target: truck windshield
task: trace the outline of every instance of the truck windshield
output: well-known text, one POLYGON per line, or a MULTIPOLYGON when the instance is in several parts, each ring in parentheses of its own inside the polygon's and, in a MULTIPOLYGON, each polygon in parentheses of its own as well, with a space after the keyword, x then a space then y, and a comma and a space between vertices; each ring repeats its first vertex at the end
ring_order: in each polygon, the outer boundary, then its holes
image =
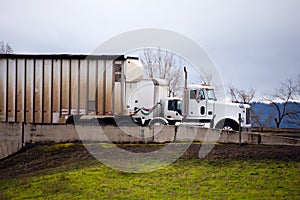
POLYGON ((215 93, 214 94, 214 89, 206 89, 207 93, 207 96, 209 100, 216 100, 215 93))

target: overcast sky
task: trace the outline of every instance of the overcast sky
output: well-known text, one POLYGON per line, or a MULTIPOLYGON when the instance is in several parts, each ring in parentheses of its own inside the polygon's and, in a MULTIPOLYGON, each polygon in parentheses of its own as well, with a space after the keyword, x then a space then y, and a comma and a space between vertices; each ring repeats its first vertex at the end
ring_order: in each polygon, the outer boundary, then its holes
POLYGON ((12 46, 15 53, 91 53, 98 45, 114 36, 130 30, 145 28, 160 28, 175 31, 188 37, 204 48, 212 59, 226 84, 230 83, 246 89, 251 87, 256 89, 258 96, 262 96, 287 78, 295 78, 300 72, 300 0, 290 0, 220 1, 214 1, 150 0, 146 1, 138 0, 134 1, 114 0, 103 1, 99 0, 88 0, 84 1, 74 0, 65 1, 59 0, 42 1, 38 0, 0 0, 0 41, 6 41, 12 46))

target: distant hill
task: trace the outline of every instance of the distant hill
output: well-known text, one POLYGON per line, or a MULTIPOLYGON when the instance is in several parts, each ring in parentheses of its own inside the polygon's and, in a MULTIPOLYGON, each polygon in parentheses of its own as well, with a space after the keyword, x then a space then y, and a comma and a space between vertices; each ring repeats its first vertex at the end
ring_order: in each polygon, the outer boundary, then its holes
MULTIPOLYGON (((252 126, 255 127, 261 127, 262 124, 266 127, 276 128, 275 120, 273 119, 277 117, 277 113, 274 108, 269 104, 261 102, 253 102, 255 103, 251 103, 251 108, 257 117, 257 120, 253 119, 252 120, 252 126), (261 124, 260 124, 256 121, 258 120, 261 124)), ((280 126, 280 128, 300 128, 300 121, 297 121, 299 123, 292 123, 296 121, 292 121, 287 117, 285 117, 282 122, 280 126)), ((287 106, 289 110, 295 110, 300 109, 300 103, 294 103, 290 102, 287 106)), ((283 103, 278 104, 282 112, 283 107, 283 103)))

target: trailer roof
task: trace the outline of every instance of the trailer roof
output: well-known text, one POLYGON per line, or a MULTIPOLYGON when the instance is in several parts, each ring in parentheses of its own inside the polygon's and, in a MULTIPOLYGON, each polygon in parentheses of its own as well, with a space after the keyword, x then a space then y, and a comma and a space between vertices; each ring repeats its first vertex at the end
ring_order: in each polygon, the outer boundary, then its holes
POLYGON ((98 60, 125 60, 129 58, 134 59, 139 59, 136 57, 125 57, 125 55, 107 55, 87 54, 0 54, 0 58, 17 59, 79 59, 98 60))

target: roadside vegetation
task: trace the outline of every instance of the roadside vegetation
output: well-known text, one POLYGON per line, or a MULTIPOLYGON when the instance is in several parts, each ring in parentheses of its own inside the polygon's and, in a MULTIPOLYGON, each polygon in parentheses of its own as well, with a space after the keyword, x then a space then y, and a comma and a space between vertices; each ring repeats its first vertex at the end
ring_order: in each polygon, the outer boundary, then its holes
MULTIPOLYGON (((0 199, 297 199, 300 195, 300 164, 299 160, 265 159, 241 159, 232 157, 227 159, 213 156, 207 159, 201 160, 190 151, 174 163, 163 169, 154 172, 137 174, 120 172, 110 168, 101 163, 85 152, 82 144, 66 143, 68 144, 54 144, 37 146, 0 161, 0 170, 1 174, 0 185, 0 199), (41 158, 42 154, 46 156, 41 158)), ((146 148, 138 144, 135 148, 139 147, 146 148)), ((213 154, 219 154, 216 150, 213 154)))

